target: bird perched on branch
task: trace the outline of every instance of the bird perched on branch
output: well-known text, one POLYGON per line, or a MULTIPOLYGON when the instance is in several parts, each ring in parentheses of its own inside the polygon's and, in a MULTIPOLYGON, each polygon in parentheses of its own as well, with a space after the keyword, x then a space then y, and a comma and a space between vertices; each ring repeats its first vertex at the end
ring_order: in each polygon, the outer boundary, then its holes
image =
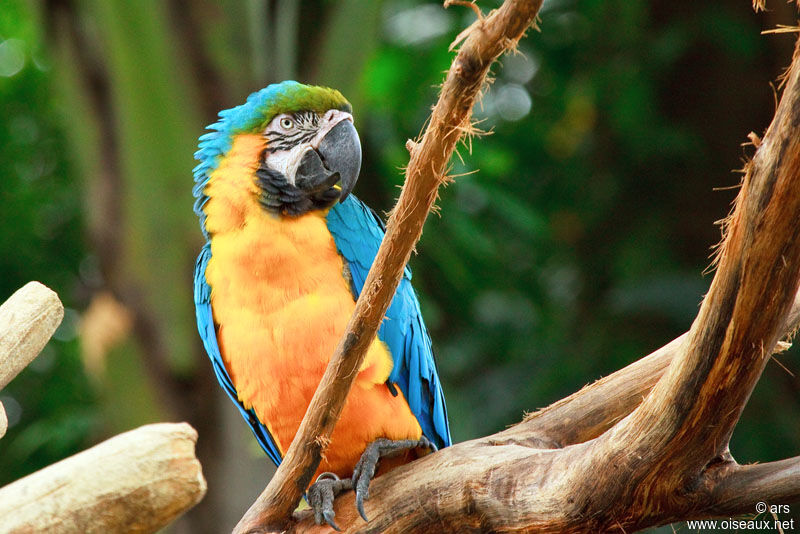
MULTIPOLYGON (((195 208, 207 241, 195 265, 194 292, 198 328, 218 380, 240 411, 270 459, 278 465, 296 433, 305 412, 349 320, 385 231, 381 219, 351 193, 360 172, 361 150, 349 103, 338 91, 285 80, 250 95, 245 104, 220 112, 220 118, 200 140, 195 175, 195 208)), ((331 501, 339 478, 352 476, 360 515, 370 482, 380 456, 397 457, 381 463, 381 468, 411 460, 426 450, 451 445, 444 399, 428 336, 410 280, 412 275, 407 268, 385 318, 367 353, 308 493, 318 524, 323 519, 335 527, 331 501)))

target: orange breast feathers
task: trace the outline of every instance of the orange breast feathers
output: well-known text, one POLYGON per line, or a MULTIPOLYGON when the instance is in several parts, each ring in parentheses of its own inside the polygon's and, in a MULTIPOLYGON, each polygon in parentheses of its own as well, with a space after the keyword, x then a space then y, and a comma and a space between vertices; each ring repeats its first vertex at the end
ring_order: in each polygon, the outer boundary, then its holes
MULTIPOLYGON (((269 430, 282 454, 286 451, 297 430, 312 396, 355 307, 349 284, 344 277, 344 265, 325 222, 325 212, 314 211, 299 217, 278 216, 265 211, 258 203, 259 190, 254 175, 265 142, 260 135, 243 135, 235 138, 231 149, 210 177, 205 193, 210 197, 204 208, 212 253, 206 272, 221 354, 241 400, 247 409, 252 407, 260 420, 269 430)), ((387 346, 376 338, 372 343, 351 391, 318 472, 332 471, 343 477, 348 476, 367 444, 380 437, 395 439, 419 439, 422 431, 402 394, 393 396, 385 384, 393 365, 387 346)))

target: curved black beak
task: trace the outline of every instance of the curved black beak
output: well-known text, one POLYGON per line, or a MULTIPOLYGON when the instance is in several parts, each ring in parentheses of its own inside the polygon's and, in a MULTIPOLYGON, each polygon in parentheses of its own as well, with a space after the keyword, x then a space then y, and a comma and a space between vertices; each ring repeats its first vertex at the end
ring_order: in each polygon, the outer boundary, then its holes
POLYGON ((360 141, 358 134, 351 120, 342 120, 331 129, 321 141, 317 150, 322 159, 323 166, 330 171, 339 174, 341 181, 341 194, 339 200, 344 200, 352 191, 357 181, 359 175, 362 157, 360 141))
POLYGON ((304 153, 295 174, 295 187, 305 191, 316 207, 326 207, 345 199, 351 192, 358 178, 361 162, 361 150, 359 137, 351 121, 343 120, 331 129, 321 140, 316 150, 311 148, 304 153), (335 187, 340 181, 342 186, 335 187))

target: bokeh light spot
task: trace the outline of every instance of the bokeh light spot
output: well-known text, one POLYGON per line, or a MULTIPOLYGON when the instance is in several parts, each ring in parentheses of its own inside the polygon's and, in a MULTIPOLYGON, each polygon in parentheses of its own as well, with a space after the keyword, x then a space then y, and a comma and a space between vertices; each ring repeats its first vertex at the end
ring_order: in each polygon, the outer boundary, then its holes
POLYGON ((402 45, 413 45, 423 43, 444 34, 451 28, 451 17, 443 10, 439 4, 424 4, 413 8, 400 11, 389 18, 386 24, 386 33, 390 40, 402 45))
POLYGON ((17 74, 25 65, 24 43, 18 39, 11 38, 0 43, 0 76, 7 77, 11 77, 17 74))
POLYGON ((499 88, 496 95, 495 104, 497 112, 503 120, 512 121, 517 121, 527 116, 531 109, 532 101, 528 92, 521 86, 517 84, 508 84, 499 88))

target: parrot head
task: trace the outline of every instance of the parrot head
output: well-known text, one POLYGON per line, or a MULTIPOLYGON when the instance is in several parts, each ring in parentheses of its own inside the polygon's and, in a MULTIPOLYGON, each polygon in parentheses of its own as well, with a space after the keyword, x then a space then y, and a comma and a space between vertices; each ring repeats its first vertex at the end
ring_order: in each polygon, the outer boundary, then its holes
POLYGON ((263 147, 253 165, 255 169, 254 178, 259 202, 264 209, 277 214, 292 216, 299 216, 316 209, 325 209, 346 198, 355 186, 361 166, 361 150, 359 138, 353 124, 352 109, 349 103, 338 91, 323 87, 306 85, 293 81, 285 81, 265 88, 250 95, 244 104, 219 112, 220 119, 207 128, 212 131, 200 137, 199 149, 194 156, 201 162, 194 170, 195 180, 196 212, 204 221, 203 206, 208 199, 203 192, 210 176, 232 147, 236 136, 256 134, 263 139, 263 147))

